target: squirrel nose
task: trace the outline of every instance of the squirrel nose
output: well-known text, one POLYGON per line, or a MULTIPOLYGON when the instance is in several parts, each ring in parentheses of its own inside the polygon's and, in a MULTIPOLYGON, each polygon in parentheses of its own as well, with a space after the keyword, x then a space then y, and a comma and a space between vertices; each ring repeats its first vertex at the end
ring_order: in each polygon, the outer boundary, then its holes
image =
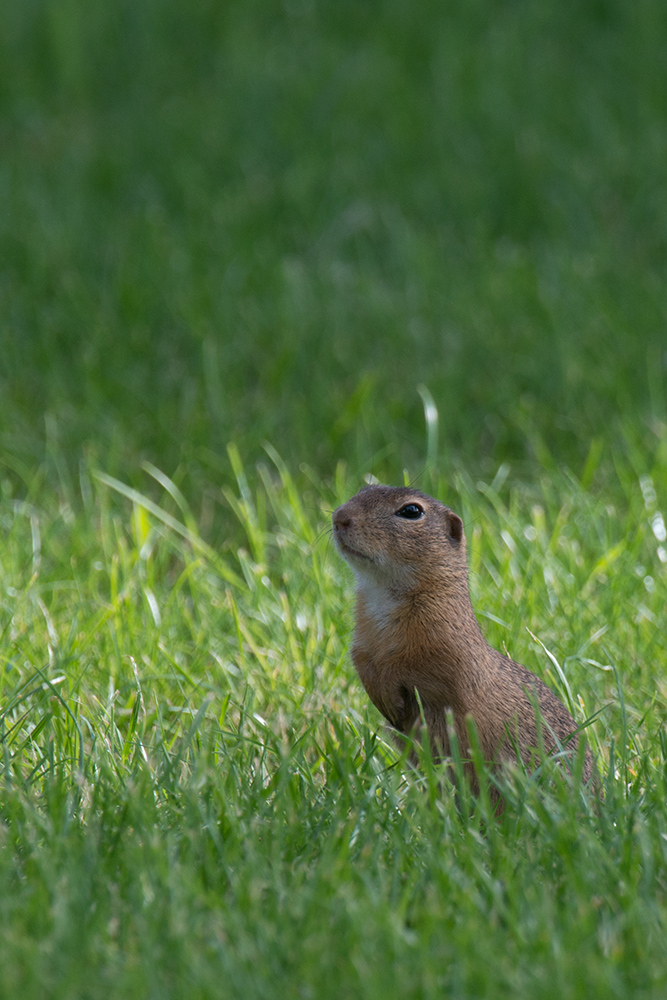
POLYGON ((352 519, 348 513, 341 507, 334 511, 332 519, 335 526, 343 528, 351 526, 352 519))

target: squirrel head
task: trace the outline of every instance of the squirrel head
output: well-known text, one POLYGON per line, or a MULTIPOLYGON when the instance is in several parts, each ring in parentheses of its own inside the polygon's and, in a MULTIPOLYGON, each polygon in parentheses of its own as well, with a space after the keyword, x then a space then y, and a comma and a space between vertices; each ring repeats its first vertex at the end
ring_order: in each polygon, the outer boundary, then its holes
POLYGON ((360 584, 367 582, 398 592, 406 593, 437 579, 441 585, 467 575, 465 539, 461 517, 437 500, 417 490, 407 487, 398 488, 373 484, 364 488, 347 502, 336 509, 332 515, 334 541, 338 550, 354 571, 360 584))

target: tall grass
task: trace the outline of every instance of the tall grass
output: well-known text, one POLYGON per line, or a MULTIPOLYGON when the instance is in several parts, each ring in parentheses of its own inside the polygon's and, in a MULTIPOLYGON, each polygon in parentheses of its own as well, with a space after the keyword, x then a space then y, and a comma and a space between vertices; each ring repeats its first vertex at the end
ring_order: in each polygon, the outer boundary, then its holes
POLYGON ((351 581, 328 541, 328 511, 357 486, 341 466, 335 485, 304 475, 296 483, 276 454, 253 472, 231 451, 237 487, 227 491, 226 548, 209 549, 174 482, 151 467, 144 486, 160 481, 163 495, 156 501, 93 469, 82 469, 81 494, 70 508, 57 497, 43 508, 6 498, 1 509, 7 537, 2 560, 2 806, 0 992, 8 996, 328 996, 351 995, 462 996, 659 995, 665 980, 665 777, 662 609, 665 587, 655 479, 618 475, 616 511, 598 502, 574 477, 546 472, 529 486, 516 483, 502 467, 492 482, 472 482, 463 470, 436 491, 463 513, 470 542, 474 601, 489 639, 532 667, 568 700, 579 720, 599 712, 591 728, 607 796, 600 807, 556 772, 546 784, 517 774, 506 790, 508 808, 496 821, 483 797, 465 807, 427 757, 416 772, 392 749, 345 656, 351 624, 351 581))

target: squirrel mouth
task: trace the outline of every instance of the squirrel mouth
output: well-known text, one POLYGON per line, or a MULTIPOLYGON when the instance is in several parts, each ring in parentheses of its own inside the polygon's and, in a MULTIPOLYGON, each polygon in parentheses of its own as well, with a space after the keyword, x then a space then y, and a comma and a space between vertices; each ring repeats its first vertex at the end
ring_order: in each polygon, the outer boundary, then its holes
POLYGON ((359 559, 371 562, 373 561, 371 557, 356 549, 347 542, 342 539, 337 531, 334 531, 334 535, 335 541, 340 550, 342 555, 354 559, 359 559))

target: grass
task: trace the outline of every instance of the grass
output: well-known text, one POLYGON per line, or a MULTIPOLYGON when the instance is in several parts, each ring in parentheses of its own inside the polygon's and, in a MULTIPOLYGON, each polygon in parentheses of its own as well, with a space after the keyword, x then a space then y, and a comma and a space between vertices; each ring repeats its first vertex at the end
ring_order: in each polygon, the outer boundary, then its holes
POLYGON ((667 988, 666 644, 667 436, 664 255, 667 242, 663 61, 666 9, 657 0, 423 4, 250 0, 87 4, 79 0, 6 0, 0 6, 0 400, 0 997, 83 998, 260 997, 663 997, 667 988), (396 753, 350 666, 351 580, 326 534, 330 512, 371 474, 390 482, 415 481, 463 514, 469 546, 473 601, 488 640, 544 677, 587 729, 607 793, 599 808, 556 768, 508 780, 504 815, 492 820, 486 799, 457 798, 426 753, 415 771, 396 753))
POLYGON ((655 500, 648 479, 618 478, 626 503, 617 513, 595 501, 572 476, 544 473, 540 482, 516 486, 502 468, 494 481, 473 483, 464 472, 435 488, 464 513, 471 544, 475 603, 489 638, 547 678, 580 719, 599 713, 589 732, 602 767, 607 798, 599 810, 557 774, 545 786, 517 774, 503 819, 494 822, 484 799, 459 809, 428 758, 415 773, 393 752, 346 659, 350 628, 350 579, 325 534, 327 511, 354 487, 341 466, 334 489, 310 474, 311 491, 300 490, 276 454, 251 476, 232 449, 238 487, 229 493, 228 534, 245 544, 210 551, 177 488, 166 476, 158 504, 90 468, 75 509, 61 503, 45 509, 6 498, 3 507, 3 788, 0 910, 7 930, 0 944, 0 994, 54 996, 332 996, 341 995, 472 996, 661 995, 667 974, 664 951, 666 904, 664 682, 656 665, 664 661, 664 549, 656 539, 655 500))

